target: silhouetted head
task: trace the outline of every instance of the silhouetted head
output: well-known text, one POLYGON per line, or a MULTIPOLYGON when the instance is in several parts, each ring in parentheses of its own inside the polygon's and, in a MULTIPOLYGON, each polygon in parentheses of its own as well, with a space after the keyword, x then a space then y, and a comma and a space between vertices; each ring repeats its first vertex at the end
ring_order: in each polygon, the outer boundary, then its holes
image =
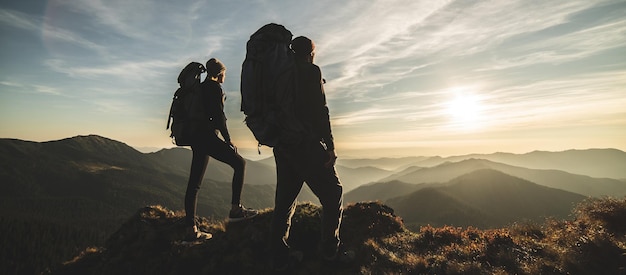
POLYGON ((223 84, 223 80, 225 76, 226 67, 225 66, 221 61, 215 58, 210 58, 206 63, 207 76, 211 79, 215 80, 223 84))
POLYGON ((215 58, 210 58, 206 63, 206 67, 207 73, 209 77, 216 77, 220 74, 226 71, 226 67, 225 66, 221 61, 215 58))
POLYGON ((302 36, 299 36, 292 40, 291 44, 291 48, 294 52, 296 56, 297 57, 306 59, 312 62, 314 54, 315 46, 314 42, 310 39, 306 37, 302 36))

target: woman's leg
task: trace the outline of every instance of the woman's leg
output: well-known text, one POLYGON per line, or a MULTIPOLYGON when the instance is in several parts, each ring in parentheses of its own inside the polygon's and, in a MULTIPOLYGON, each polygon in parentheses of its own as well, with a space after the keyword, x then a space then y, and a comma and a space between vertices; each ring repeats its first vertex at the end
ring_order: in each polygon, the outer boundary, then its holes
POLYGON ((194 151, 194 147, 192 147, 193 154, 190 172, 185 198, 185 208, 186 216, 185 221, 188 226, 195 226, 195 219, 197 199, 198 192, 200 188, 205 171, 209 160, 209 156, 198 147, 194 151))
POLYGON ((208 154, 215 159, 227 164, 234 169, 232 181, 232 188, 231 203, 234 205, 239 205, 241 201, 241 197, 244 179, 245 169, 245 160, 236 151, 223 141, 216 136, 210 138, 209 150, 208 154))

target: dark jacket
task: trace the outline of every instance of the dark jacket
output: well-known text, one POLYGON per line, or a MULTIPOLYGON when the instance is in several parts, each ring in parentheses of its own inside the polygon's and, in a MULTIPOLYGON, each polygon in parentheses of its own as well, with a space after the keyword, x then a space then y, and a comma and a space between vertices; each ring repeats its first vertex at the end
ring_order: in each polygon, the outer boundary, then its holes
POLYGON ((296 116, 309 130, 312 134, 315 140, 323 141, 326 145, 328 150, 334 150, 334 143, 330 124, 329 113, 323 86, 323 81, 320 68, 316 65, 299 59, 296 63, 298 70, 298 93, 296 99, 296 116))
POLYGON ((208 78, 201 84, 202 91, 201 98, 205 112, 209 119, 211 128, 217 130, 219 130, 222 136, 227 142, 231 139, 227 128, 226 119, 227 121, 224 111, 224 102, 225 96, 220 83, 219 83, 208 78))

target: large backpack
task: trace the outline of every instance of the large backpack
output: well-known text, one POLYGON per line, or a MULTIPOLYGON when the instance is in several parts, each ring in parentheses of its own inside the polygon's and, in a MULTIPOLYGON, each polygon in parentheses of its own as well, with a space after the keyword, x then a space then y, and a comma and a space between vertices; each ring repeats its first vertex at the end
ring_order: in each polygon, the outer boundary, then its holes
POLYGON ((257 140, 259 144, 273 147, 279 144, 296 144, 301 141, 305 132, 301 124, 295 116, 295 105, 297 85, 297 70, 293 51, 289 48, 293 34, 283 26, 274 23, 270 23, 262 27, 252 35, 247 43, 246 57, 242 65, 241 80, 241 110, 245 115, 246 124, 257 140))
POLYGON ((200 80, 196 77, 207 70, 202 64, 195 62, 191 62, 182 70, 178 77, 178 82, 180 86, 174 94, 168 118, 166 130, 171 128, 171 132, 170 136, 175 144, 179 146, 189 146, 194 136, 201 126, 201 123, 206 120, 200 99, 200 80))

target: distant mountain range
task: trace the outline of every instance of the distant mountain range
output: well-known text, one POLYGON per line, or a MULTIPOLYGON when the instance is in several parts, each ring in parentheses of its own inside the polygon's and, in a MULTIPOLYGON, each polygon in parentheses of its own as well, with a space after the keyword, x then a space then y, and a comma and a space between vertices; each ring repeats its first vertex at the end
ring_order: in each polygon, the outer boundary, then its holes
MULTIPOLYGON (((98 136, 80 136, 61 140, 41 143, 6 139, 0 140, 0 177, 3 202, 5 206, 19 206, 23 204, 23 200, 34 199, 43 207, 48 201, 55 204, 70 204, 74 200, 88 201, 92 205, 111 209, 111 215, 125 218, 139 207, 152 204, 161 204, 176 209, 181 209, 183 204, 183 194, 186 187, 191 154, 185 149, 172 149, 146 154, 141 153, 123 143, 98 136)), ((199 210, 202 215, 221 217, 226 213, 230 198, 230 182, 221 181, 229 173, 217 165, 210 165, 205 177, 205 185, 200 193, 199 210)), ((273 203, 273 190, 270 186, 260 185, 246 185, 243 197, 251 207, 267 207, 273 203)), ((2 207, 10 210, 8 214, 14 215, 13 207, 2 207)), ((248 165, 254 168, 261 169, 254 165, 248 165)))
POLYGON ((389 199, 385 203, 395 209, 397 214, 402 217, 407 225, 416 228, 422 225, 442 226, 447 225, 485 227, 501 227, 513 222, 527 220, 540 223, 544 218, 549 217, 564 219, 571 213, 573 206, 581 202, 586 197, 579 194, 542 186, 523 179, 514 177, 492 169, 483 169, 474 171, 456 178, 444 185, 436 186, 424 186, 406 195, 389 199))
POLYGON ((536 151, 523 154, 502 153, 484 154, 473 154, 447 157, 443 158, 438 156, 428 157, 380 158, 374 159, 339 159, 338 164, 344 166, 354 168, 368 166, 376 167, 396 172, 399 172, 410 167, 432 167, 440 165, 444 163, 453 163, 470 159, 482 159, 504 164, 532 169, 557 170, 579 175, 585 175, 597 178, 609 178, 626 180, 626 152, 615 149, 587 149, 585 150, 570 150, 559 152, 536 151))
MULTIPOLYGON (((626 153, 613 149, 592 149, 558 152, 536 152, 520 155, 500 153, 487 155, 470 155, 444 158, 434 157, 419 157, 368 159, 339 159, 336 167, 344 188, 344 203, 378 200, 390 205, 414 229, 423 224, 492 227, 520 220, 537 220, 547 216, 566 217, 573 204, 587 197, 612 196, 618 197, 626 195, 626 153)), ((4 236, 5 240, 20 242, 33 236, 55 235, 56 241, 62 243, 72 243, 72 247, 46 254, 41 242, 19 248, 24 250, 22 257, 31 257, 37 253, 44 253, 37 258, 51 260, 68 259, 75 250, 90 245, 100 245, 121 223, 141 207, 157 204, 181 212, 191 158, 191 151, 185 148, 164 149, 153 153, 142 153, 123 143, 100 136, 91 135, 46 142, 36 142, 13 139, 0 139, 0 228, 11 228, 18 224, 28 229, 11 231, 13 235, 4 236)), ((198 215, 220 220, 227 214, 230 200, 232 170, 226 165, 212 159, 209 163, 198 202, 198 215)), ((273 157, 257 161, 248 160, 242 201, 246 206, 260 209, 273 207, 276 174, 273 157)), ((319 203, 310 190, 304 188, 298 200, 319 203)), ((1 255, 21 256, 10 247, 0 251, 1 255)))
MULTIPOLYGON (((12 139, 0 139, 0 188, 4 212, 17 216, 20 211, 33 212, 51 200, 56 204, 72 204, 74 200, 87 201, 89 206, 109 209, 113 216, 123 217, 148 204, 160 204, 173 209, 182 209, 182 194, 185 190, 191 158, 191 151, 185 148, 164 149, 153 153, 142 153, 123 143, 99 136, 91 135, 46 142, 35 142, 12 139), (32 210, 22 207, 16 212, 11 209, 23 205, 24 200, 34 200, 32 210)), ((369 200, 379 200, 383 201, 408 194, 430 185, 448 184, 451 180, 477 170, 491 169, 541 185, 587 196, 626 196, 626 182, 620 178, 626 171, 626 153, 615 149, 591 149, 559 152, 536 152, 520 155, 501 153, 486 155, 470 155, 444 158, 430 157, 385 158, 375 159, 339 159, 337 169, 344 188, 346 202, 369 200), (598 177, 555 170, 554 166, 569 170, 580 169, 587 172, 605 171, 609 176, 598 177), (514 166, 509 163, 524 164, 534 167, 545 164, 549 170, 514 166), (508 164, 493 161, 498 159, 508 164)), ((224 216, 228 205, 232 169, 219 161, 211 160, 205 175, 206 186, 201 190, 199 202, 200 214, 218 217, 224 216)), ((246 181, 243 197, 245 203, 252 207, 272 207, 275 172, 273 157, 257 161, 247 160, 246 181)), ((306 187, 299 199, 317 202, 315 197, 306 187)))
POLYGON ((447 225, 486 227, 498 227, 514 221, 529 220, 535 221, 550 216, 560 218, 566 218, 571 212, 573 205, 588 197, 580 194, 537 184, 521 178, 509 175, 491 168, 477 167, 478 168, 445 182, 437 183, 408 183, 396 180, 365 185, 345 194, 345 201, 349 203, 364 201, 380 201, 394 208, 400 216, 404 218, 409 227, 416 228, 421 225, 429 224, 434 225, 447 225), (493 212, 505 209, 497 214, 493 212))
POLYGON ((534 221, 550 216, 564 219, 571 211, 572 206, 587 197, 601 197, 605 196, 622 197, 626 195, 626 181, 608 178, 594 178, 589 176, 572 174, 557 170, 528 169, 495 162, 483 159, 474 159, 470 158, 454 162, 445 162, 433 167, 423 167, 411 166, 371 184, 362 185, 345 194, 345 201, 349 203, 377 200, 387 204, 395 209, 399 215, 404 218, 408 226, 414 228, 427 224, 439 225, 450 224, 459 226, 498 227, 514 221, 526 219, 534 221), (506 209, 501 214, 492 212, 501 209, 506 209), (495 196, 501 200, 492 200, 490 196, 495 196), (493 202, 488 205, 480 205, 484 202, 493 202), (505 205, 514 202, 518 204, 505 205))
POLYGON ((607 178, 594 178, 589 176, 573 174, 557 170, 553 170, 531 169, 504 164, 482 159, 467 159, 456 162, 446 162, 437 166, 431 167, 419 167, 413 166, 380 180, 380 182, 398 181, 415 184, 426 183, 442 183, 467 173, 481 169, 493 169, 543 185, 550 187, 566 190, 588 196, 616 196, 618 197, 626 195, 626 181, 607 178))

